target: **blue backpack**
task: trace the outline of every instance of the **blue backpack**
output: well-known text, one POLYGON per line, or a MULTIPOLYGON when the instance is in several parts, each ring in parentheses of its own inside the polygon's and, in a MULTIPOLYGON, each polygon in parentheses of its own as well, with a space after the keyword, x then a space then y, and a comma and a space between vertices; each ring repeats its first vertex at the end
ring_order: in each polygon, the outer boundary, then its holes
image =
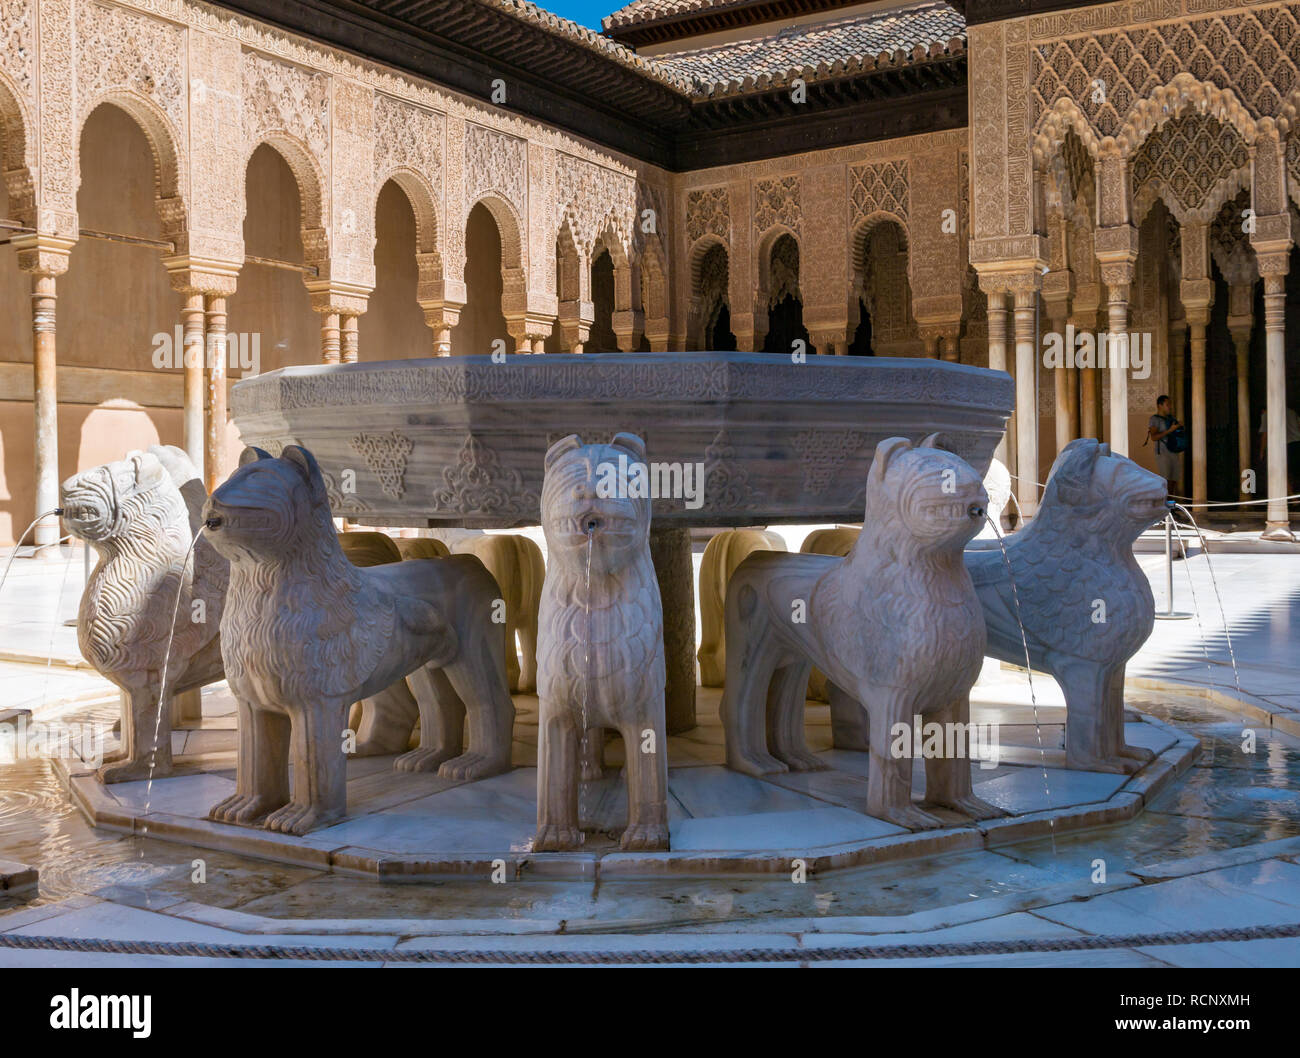
MULTIPOLYGON (((1180 425, 1172 432, 1160 440, 1170 453, 1178 454, 1185 452, 1188 446, 1187 434, 1184 426, 1180 425)), ((1173 421, 1173 417, 1162 417, 1167 424, 1173 421)))

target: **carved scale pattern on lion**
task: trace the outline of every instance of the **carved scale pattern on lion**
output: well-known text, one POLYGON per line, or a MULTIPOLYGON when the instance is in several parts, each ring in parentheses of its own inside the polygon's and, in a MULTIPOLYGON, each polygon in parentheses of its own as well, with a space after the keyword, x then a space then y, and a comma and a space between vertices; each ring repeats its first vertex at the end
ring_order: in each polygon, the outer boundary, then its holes
POLYGON ((122 460, 93 468, 65 480, 60 491, 65 526, 96 550, 99 559, 80 603, 77 635, 82 655, 104 676, 124 691, 122 753, 99 770, 101 780, 108 783, 166 776, 172 771, 170 698, 177 694, 223 679, 219 626, 229 564, 200 537, 189 556, 206 494, 198 472, 181 448, 154 445, 144 452, 132 452, 122 460), (174 615, 175 632, 166 669, 166 699, 160 701, 161 681, 174 615))
POLYGON ((505 684, 503 635, 491 619, 497 586, 482 564, 471 556, 408 560, 364 568, 349 563, 335 534, 324 480, 313 456, 301 447, 287 446, 279 459, 247 449, 238 469, 209 499, 204 509, 205 534, 231 563, 230 584, 222 620, 222 649, 228 681, 237 703, 240 736, 235 793, 212 808, 209 817, 219 822, 261 826, 287 834, 301 834, 341 819, 346 812, 346 762, 342 741, 350 705, 378 694, 417 669, 423 669, 433 693, 419 698, 421 747, 397 759, 401 771, 437 766, 442 777, 461 780, 483 778, 509 769, 514 709, 505 684), (447 746, 463 726, 468 711, 469 750, 447 761, 447 746))
POLYGON ((1123 773, 1136 772, 1152 755, 1147 749, 1127 745, 1124 738, 1123 688, 1126 663, 1148 638, 1154 623, 1154 598, 1131 549, 1135 539, 1167 510, 1165 481, 1094 439, 1079 439, 1066 446, 1055 461, 1038 512, 1024 529, 1006 538, 1010 577, 1000 551, 967 551, 965 558, 982 605, 988 636, 987 654, 1013 664, 1025 664, 1025 644, 1019 632, 1023 622, 1032 667, 1055 676, 1067 702, 1066 756, 1070 768, 1123 773))

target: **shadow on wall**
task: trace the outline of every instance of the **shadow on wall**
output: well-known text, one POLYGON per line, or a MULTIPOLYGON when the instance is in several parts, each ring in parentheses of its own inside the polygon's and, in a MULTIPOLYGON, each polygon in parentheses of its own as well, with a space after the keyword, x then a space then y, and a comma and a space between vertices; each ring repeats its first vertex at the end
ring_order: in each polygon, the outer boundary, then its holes
MULTIPOLYGON (((123 458, 129 451, 143 449, 153 444, 182 444, 182 417, 179 409, 145 408, 126 399, 112 399, 95 406, 80 404, 60 404, 58 408, 59 477, 61 481, 86 468, 123 458)), ((0 403, 0 462, 3 468, 0 480, 0 546, 10 546, 35 516, 34 427, 32 404, 0 403)))

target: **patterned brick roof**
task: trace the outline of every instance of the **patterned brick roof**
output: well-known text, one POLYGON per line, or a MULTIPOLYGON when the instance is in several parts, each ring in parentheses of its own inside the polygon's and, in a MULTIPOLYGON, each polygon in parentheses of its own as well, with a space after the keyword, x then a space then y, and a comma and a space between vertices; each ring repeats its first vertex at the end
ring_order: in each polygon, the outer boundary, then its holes
MULTIPOLYGON (((825 76, 852 75, 886 67, 898 67, 930 57, 962 52, 965 45, 965 25, 962 16, 938 0, 812 25, 791 27, 774 32, 766 27, 755 27, 763 36, 731 43, 652 56, 639 55, 634 49, 548 11, 529 0, 463 0, 525 23, 605 58, 687 98, 700 99, 778 87, 796 75, 810 81, 825 76)), ((735 4, 738 0, 638 0, 615 15, 646 5, 660 11, 667 8, 735 4)), ((402 17, 415 0, 363 0, 371 6, 402 17)))
POLYGON ((634 1, 608 15, 602 21, 603 28, 608 29, 656 21, 673 16, 699 12, 714 8, 734 5, 738 0, 632 0, 634 1))
MULTIPOLYGON (((812 25, 790 27, 755 39, 655 55, 654 64, 692 82, 698 94, 715 95, 777 86, 796 76, 809 80, 824 76, 859 73, 884 66, 898 66, 930 57, 960 53, 965 49, 966 32, 964 18, 944 2, 928 2, 902 8, 812 25)), ((641 3, 666 4, 683 0, 637 0, 641 3)))

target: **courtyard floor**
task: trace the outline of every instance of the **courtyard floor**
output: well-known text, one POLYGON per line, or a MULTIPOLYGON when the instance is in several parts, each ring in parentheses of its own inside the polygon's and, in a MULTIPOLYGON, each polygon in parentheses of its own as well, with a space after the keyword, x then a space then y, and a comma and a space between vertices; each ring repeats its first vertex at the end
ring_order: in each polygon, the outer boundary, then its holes
MULTIPOLYGON (((266 854, 92 828, 59 781, 59 770, 47 759, 0 764, 0 859, 35 865, 40 873, 38 888, 0 893, 0 938, 52 937, 131 941, 140 954, 0 949, 0 965, 263 964, 243 946, 292 946, 345 962, 383 966, 431 956, 491 963, 566 953, 577 958, 678 961, 761 964, 1219 966, 1300 965, 1300 929, 1300 893, 1300 555, 1196 553, 1174 567, 1175 608, 1198 612, 1191 620, 1162 622, 1129 669, 1130 731, 1152 735, 1165 753, 1200 742, 1180 770, 1172 765, 1146 782, 1060 770, 1059 695, 1050 679, 994 670, 975 691, 975 715, 1006 723, 1004 764, 974 776, 982 795, 1027 818, 1055 804, 1089 812, 1127 791, 1135 810, 1118 821, 1077 830, 1058 824, 1009 842, 987 841, 989 830, 965 827, 967 846, 810 874, 729 872, 650 876, 584 868, 570 877, 525 871, 496 885, 483 873, 404 884, 330 870, 329 861, 273 862, 266 854), (232 948, 175 950, 176 941, 232 948), (1245 730, 1254 731, 1254 753, 1244 752, 1245 730)), ((767 782, 732 775, 718 766, 716 729, 705 725, 671 748, 674 850, 745 850, 755 843, 746 828, 786 837, 771 847, 834 849, 856 842, 909 840, 854 809, 855 754, 831 754, 834 771, 767 782)), ((117 698, 78 658, 74 631, 60 623, 74 613, 83 573, 78 555, 71 562, 18 560, 0 599, 0 709, 27 708, 40 718, 112 720, 117 698)), ((492 802, 472 809, 509 846, 526 841, 531 807, 527 700, 522 698, 515 773, 475 785, 419 793, 384 826, 351 817, 322 840, 330 849, 365 840, 455 816, 450 804, 412 824, 408 806, 481 790, 492 802)), ((204 729, 177 733, 181 751, 219 754, 188 777, 115 787, 111 795, 128 809, 199 815, 231 768, 219 744, 230 732, 222 690, 206 695, 204 729)), ((1161 610, 1165 602, 1164 557, 1142 553, 1161 610)), ((595 787, 589 810, 612 824, 618 805, 595 787)), ((359 783, 387 774, 385 757, 355 762, 359 783)), ((824 732, 814 708, 809 741, 824 749, 824 732)), ((714 692, 701 692, 701 717, 708 717, 714 692)))

